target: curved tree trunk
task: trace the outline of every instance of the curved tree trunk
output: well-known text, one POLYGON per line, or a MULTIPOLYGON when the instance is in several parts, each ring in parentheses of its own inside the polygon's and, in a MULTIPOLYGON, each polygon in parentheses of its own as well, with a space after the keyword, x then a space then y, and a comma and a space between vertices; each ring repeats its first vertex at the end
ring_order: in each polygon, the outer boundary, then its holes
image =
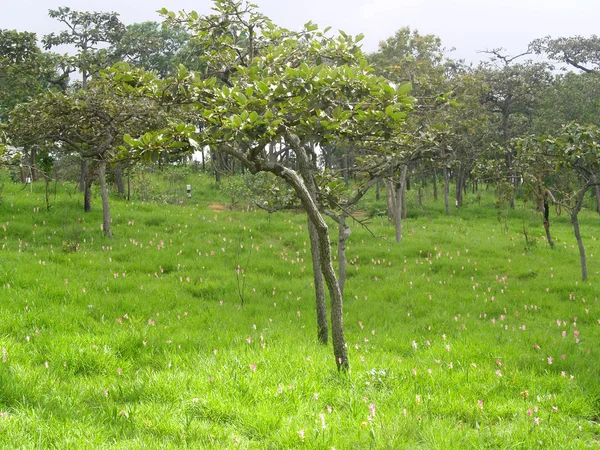
POLYGON ((106 170, 107 162, 103 158, 99 164, 98 174, 101 188, 101 194, 103 210, 103 230, 106 237, 113 238, 110 228, 111 223, 110 208, 108 194, 108 187, 106 181, 106 170))
POLYGON ((319 242, 321 269, 330 294, 331 304, 331 319, 333 347, 336 364, 339 370, 347 370, 349 366, 343 327, 343 299, 340 288, 333 266, 332 262, 328 227, 316 204, 302 180, 296 172, 278 164, 268 169, 288 182, 298 195, 317 232, 319 242))

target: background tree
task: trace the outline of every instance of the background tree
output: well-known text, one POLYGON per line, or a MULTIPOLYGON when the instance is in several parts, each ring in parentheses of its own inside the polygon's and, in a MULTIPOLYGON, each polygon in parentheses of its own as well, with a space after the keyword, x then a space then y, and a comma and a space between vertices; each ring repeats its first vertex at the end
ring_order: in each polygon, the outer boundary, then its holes
POLYGON ((543 54, 547 55, 549 59, 567 64, 584 72, 589 73, 598 73, 600 70, 600 38, 595 35, 586 38, 581 36, 565 37, 553 38, 549 36, 535 40, 530 43, 530 49, 537 54, 543 54))
MULTIPOLYGON (((139 130, 149 130, 166 124, 164 117, 155 107, 154 103, 136 96, 127 96, 127 91, 120 91, 111 81, 109 73, 105 78, 96 80, 88 85, 88 89, 64 92, 47 92, 38 96, 28 103, 20 105, 12 111, 8 128, 13 142, 46 145, 64 154, 75 153, 83 159, 94 161, 100 185, 103 209, 103 231, 106 236, 112 237, 110 226, 110 209, 106 176, 107 166, 118 159, 117 151, 122 142, 124 133, 139 130)), ((90 188, 92 177, 90 173, 86 175, 86 193, 91 192, 90 188)), ((84 196, 85 210, 91 209, 91 195, 84 196)))
MULTIPOLYGON (((512 138, 526 133, 531 127, 534 112, 541 99, 545 88, 551 83, 552 77, 547 64, 528 61, 521 63, 514 62, 527 53, 515 56, 507 56, 502 53, 503 49, 485 51, 491 55, 491 60, 480 64, 477 73, 486 88, 481 98, 482 103, 488 107, 489 111, 497 117, 498 142, 504 147, 504 159, 510 183, 516 187, 516 175, 512 169, 512 160, 514 156, 514 149, 510 148, 509 143, 512 138)), ((511 207, 514 207, 514 197, 511 201, 511 207)))

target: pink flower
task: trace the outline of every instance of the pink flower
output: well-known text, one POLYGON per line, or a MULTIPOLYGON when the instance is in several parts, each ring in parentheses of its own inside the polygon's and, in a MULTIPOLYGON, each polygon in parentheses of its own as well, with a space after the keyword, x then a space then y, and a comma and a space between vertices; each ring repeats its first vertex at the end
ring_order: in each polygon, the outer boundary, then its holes
POLYGON ((551 364, 553 363, 553 359, 551 356, 547 358, 548 364, 552 365, 551 364))
POLYGON ((502 377, 502 374, 500 370, 498 370, 494 373, 499 377, 502 377))
POLYGON ((302 429, 298 431, 298 434, 301 440, 304 440, 305 436, 305 432, 304 429, 302 429))
POLYGON ((251 370, 254 371, 255 371, 257 366, 255 365, 257 364, 251 364, 250 367, 251 370))

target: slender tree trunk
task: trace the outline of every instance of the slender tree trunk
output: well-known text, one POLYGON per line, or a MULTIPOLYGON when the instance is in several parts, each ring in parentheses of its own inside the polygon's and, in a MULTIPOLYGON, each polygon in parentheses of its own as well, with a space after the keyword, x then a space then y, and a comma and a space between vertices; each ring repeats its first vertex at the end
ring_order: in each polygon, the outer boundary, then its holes
POLYGON ((457 171, 456 184, 456 206, 458 207, 462 206, 463 202, 463 193, 466 179, 465 178, 464 172, 462 168, 461 168, 457 171))
POLYGON ((554 242, 551 233, 550 229, 549 214, 549 205, 547 199, 543 199, 543 225, 545 230, 547 241, 551 248, 554 248, 554 242))
POLYGON ((588 277, 587 266, 587 262, 584 248, 580 232, 578 217, 579 210, 574 210, 571 214, 571 222, 573 226, 574 233, 576 238, 579 250, 582 275, 582 280, 586 281, 588 277))
POLYGON ((84 178, 84 212, 91 212, 91 194, 92 178, 90 173, 90 169, 86 161, 85 167, 84 178))
MULTIPOLYGON (((331 304, 331 323, 333 350, 338 370, 348 370, 349 364, 343 326, 343 299, 339 283, 333 268, 328 227, 316 203, 315 199, 300 176, 296 172, 278 164, 268 169, 282 178, 292 186, 302 203, 309 217, 316 229, 319 243, 321 271, 329 292, 331 304)), ((287 135, 288 143, 295 151, 299 163, 303 165, 302 170, 308 169, 306 154, 298 137, 290 133, 287 135)), ((264 165, 262 170, 267 169, 264 165)))
POLYGON ((108 195, 108 188, 106 180, 106 168, 107 164, 106 160, 102 159, 99 164, 98 172, 101 190, 101 194, 103 210, 103 230, 106 237, 113 238, 110 227, 111 227, 111 222, 110 207, 108 195))
POLYGON ((444 195, 445 211, 446 215, 450 215, 449 196, 450 172, 449 174, 449 168, 444 168, 444 195))
POLYGON ((31 178, 32 182, 35 182, 39 180, 39 173, 36 161, 37 157, 37 150, 35 146, 34 146, 31 151, 30 156, 31 178))
POLYGON ((117 187, 118 194, 122 197, 124 196, 125 191, 123 179, 122 167, 120 162, 117 162, 115 166, 115 175, 117 187))
POLYGON ((393 180, 386 178, 384 182, 386 189, 386 195, 387 211, 388 221, 393 222, 394 220, 394 212, 395 204, 394 197, 393 180))
POLYGON ((438 200, 438 195, 437 176, 437 172, 435 168, 434 167, 433 174, 433 187, 434 201, 437 202, 438 200))
POLYGON ((394 219, 395 235, 395 239, 396 243, 400 243, 402 240, 402 204, 402 184, 398 182, 395 183, 394 198, 394 219))
POLYGON ((46 207, 49 212, 50 208, 50 204, 49 200, 50 196, 50 186, 51 178, 47 175, 44 172, 45 189, 45 193, 46 207))
POLYGON ((278 165, 268 170, 270 170, 285 180, 294 188, 310 218, 315 226, 319 240, 320 258, 322 272, 329 291, 331 302, 331 318, 333 349, 337 367, 340 370, 347 370, 349 366, 343 326, 343 299, 337 278, 334 271, 332 262, 328 228, 326 223, 317 206, 303 182, 296 172, 280 165, 278 165))
POLYGON ((545 230, 547 241, 551 248, 554 248, 554 242, 551 233, 550 228, 549 215, 550 209, 549 207, 548 196, 543 186, 542 182, 539 178, 538 181, 537 193, 538 199, 538 208, 542 213, 542 217, 543 225, 545 230))
POLYGON ((131 184, 130 182, 131 170, 130 168, 127 172, 127 201, 130 201, 130 192, 131 184))
POLYGON ((600 214, 600 185, 596 185, 595 188, 596 205, 596 209, 599 214, 600 214))
POLYGON ((308 228, 311 246, 311 252, 313 267, 313 276, 316 300, 317 325, 318 337, 319 343, 326 345, 328 342, 328 331, 327 308, 325 294, 325 287, 322 272, 321 263, 321 259, 318 233, 316 227, 309 216, 308 218, 308 228))
POLYGON ((376 200, 379 201, 380 199, 380 180, 378 180, 376 184, 376 200))
POLYGON ((406 194, 408 187, 408 181, 407 172, 408 166, 404 165, 401 171, 400 177, 401 193, 401 217, 403 220, 407 220, 407 207, 406 194))
POLYGON ((346 221, 346 214, 342 211, 339 217, 338 242, 338 256, 339 278, 339 284, 341 293, 343 296, 347 272, 347 260, 345 251, 346 247, 346 242, 351 233, 351 229, 347 226, 346 221))
POLYGON ((87 160, 83 157, 81 157, 80 173, 80 177, 79 188, 80 192, 85 192, 86 180, 86 176, 88 169, 87 164, 87 160))

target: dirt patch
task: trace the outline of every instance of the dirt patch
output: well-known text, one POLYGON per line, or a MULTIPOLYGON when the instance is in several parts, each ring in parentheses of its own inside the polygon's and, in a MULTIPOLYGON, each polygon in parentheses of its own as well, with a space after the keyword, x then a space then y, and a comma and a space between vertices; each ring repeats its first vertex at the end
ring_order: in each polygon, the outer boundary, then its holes
POLYGON ((224 204, 220 203, 210 203, 209 205, 208 203, 208 208, 212 210, 212 211, 221 212, 226 210, 227 208, 224 204))

